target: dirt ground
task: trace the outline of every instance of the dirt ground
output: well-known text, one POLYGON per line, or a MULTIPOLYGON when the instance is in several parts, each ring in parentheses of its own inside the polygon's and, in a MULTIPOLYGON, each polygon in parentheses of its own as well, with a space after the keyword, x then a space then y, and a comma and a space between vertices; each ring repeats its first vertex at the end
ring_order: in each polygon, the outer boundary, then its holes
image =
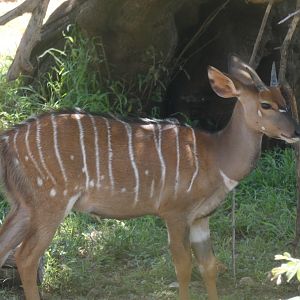
MULTIPOLYGON (((30 18, 30 14, 27 13, 15 19, 3 26, 0 26, 0 55, 8 55, 13 56, 16 50, 20 40, 30 18)), ((3 15, 17 6, 21 4, 25 0, 6 1, 8 0, 0 0, 0 15, 3 15)), ((47 13, 47 17, 62 3, 65 1, 63 0, 50 0, 50 1, 47 13)))

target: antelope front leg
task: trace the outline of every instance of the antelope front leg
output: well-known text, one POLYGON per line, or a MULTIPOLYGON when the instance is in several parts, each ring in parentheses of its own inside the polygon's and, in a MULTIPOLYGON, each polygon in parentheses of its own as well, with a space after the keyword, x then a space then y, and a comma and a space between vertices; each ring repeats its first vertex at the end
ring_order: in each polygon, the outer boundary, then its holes
POLYGON ((190 239, 192 248, 197 261, 207 289, 208 295, 208 300, 217 300, 218 298, 216 285, 217 267, 216 259, 213 253, 211 243, 210 237, 209 222, 209 218, 208 218, 198 220, 192 224, 190 231, 190 239))
POLYGON ((169 245, 173 261, 175 268, 177 278, 179 285, 179 296, 180 300, 189 300, 189 284, 191 276, 192 265, 191 252, 189 237, 189 229, 188 225, 184 222, 178 222, 178 220, 174 221, 166 221, 168 231, 169 239, 169 245))

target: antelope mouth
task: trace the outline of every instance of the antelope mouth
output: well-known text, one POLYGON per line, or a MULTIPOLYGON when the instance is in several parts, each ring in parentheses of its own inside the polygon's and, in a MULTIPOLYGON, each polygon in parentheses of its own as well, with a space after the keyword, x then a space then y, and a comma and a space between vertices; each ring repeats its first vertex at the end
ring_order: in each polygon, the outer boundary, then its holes
POLYGON ((281 134, 279 138, 287 142, 288 143, 295 143, 299 141, 300 140, 299 137, 289 137, 283 134, 281 134))

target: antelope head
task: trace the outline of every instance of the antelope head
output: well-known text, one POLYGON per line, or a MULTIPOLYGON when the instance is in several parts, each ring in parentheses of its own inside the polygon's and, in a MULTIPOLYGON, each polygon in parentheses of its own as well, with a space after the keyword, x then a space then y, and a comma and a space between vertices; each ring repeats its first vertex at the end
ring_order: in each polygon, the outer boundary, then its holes
POLYGON ((276 75, 275 66, 272 67, 271 82, 270 87, 267 87, 262 81, 254 70, 248 65, 235 56, 232 56, 229 63, 229 75, 224 74, 215 68, 209 66, 208 73, 210 83, 214 91, 221 97, 226 98, 236 97, 243 108, 245 121, 249 128, 273 138, 281 139, 289 143, 293 143, 299 141, 300 133, 300 128, 288 112, 287 106, 284 98, 281 93, 280 88, 277 82, 276 75))

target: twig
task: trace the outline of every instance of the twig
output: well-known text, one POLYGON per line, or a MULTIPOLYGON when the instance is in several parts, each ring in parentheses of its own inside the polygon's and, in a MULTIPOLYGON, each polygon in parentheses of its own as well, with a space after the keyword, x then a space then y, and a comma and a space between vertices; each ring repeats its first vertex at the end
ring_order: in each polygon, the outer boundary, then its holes
POLYGON ((201 35, 207 28, 220 12, 220 11, 224 9, 230 1, 231 0, 226 0, 226 2, 224 3, 219 7, 209 16, 208 17, 200 27, 198 30, 190 40, 179 54, 174 63, 174 68, 177 68, 179 64, 181 59, 186 52, 201 35))
POLYGON ((234 285, 237 286, 236 271, 236 221, 235 217, 236 201, 236 189, 234 189, 232 195, 232 265, 233 273, 234 285))
POLYGON ((274 0, 269 0, 269 2, 264 15, 259 31, 259 32, 256 39, 252 53, 249 64, 251 66, 253 66, 257 53, 262 37, 267 21, 272 7, 274 2, 274 0))
POLYGON ((281 24, 285 22, 291 18, 292 17, 300 13, 300 9, 298 10, 297 10, 294 12, 290 14, 286 17, 278 22, 278 24, 281 24))
MULTIPOLYGON (((300 19, 300 15, 298 14, 296 15, 295 15, 291 23, 288 31, 281 47, 281 56, 280 60, 279 77, 279 82, 282 84, 286 82, 286 76, 287 60, 287 56, 288 56, 287 52, 291 42, 292 37, 298 24, 300 19)), ((297 0, 297 8, 300 7, 300 0, 297 0)))
MULTIPOLYGON (((281 47, 281 56, 279 72, 279 81, 286 91, 288 95, 289 103, 290 101, 293 116, 298 123, 299 120, 298 113, 298 109, 296 99, 292 90, 292 89, 286 79, 287 60, 288 56, 288 50, 294 33, 296 29, 300 19, 300 14, 295 14, 291 23, 288 31, 281 47)), ((299 142, 294 145, 296 160, 296 169, 297 191, 297 209, 296 226, 295 224, 296 230, 295 237, 292 243, 294 253, 300 239, 300 146, 299 142)), ((300 10, 300 0, 297 0, 297 5, 296 9, 300 10)))

